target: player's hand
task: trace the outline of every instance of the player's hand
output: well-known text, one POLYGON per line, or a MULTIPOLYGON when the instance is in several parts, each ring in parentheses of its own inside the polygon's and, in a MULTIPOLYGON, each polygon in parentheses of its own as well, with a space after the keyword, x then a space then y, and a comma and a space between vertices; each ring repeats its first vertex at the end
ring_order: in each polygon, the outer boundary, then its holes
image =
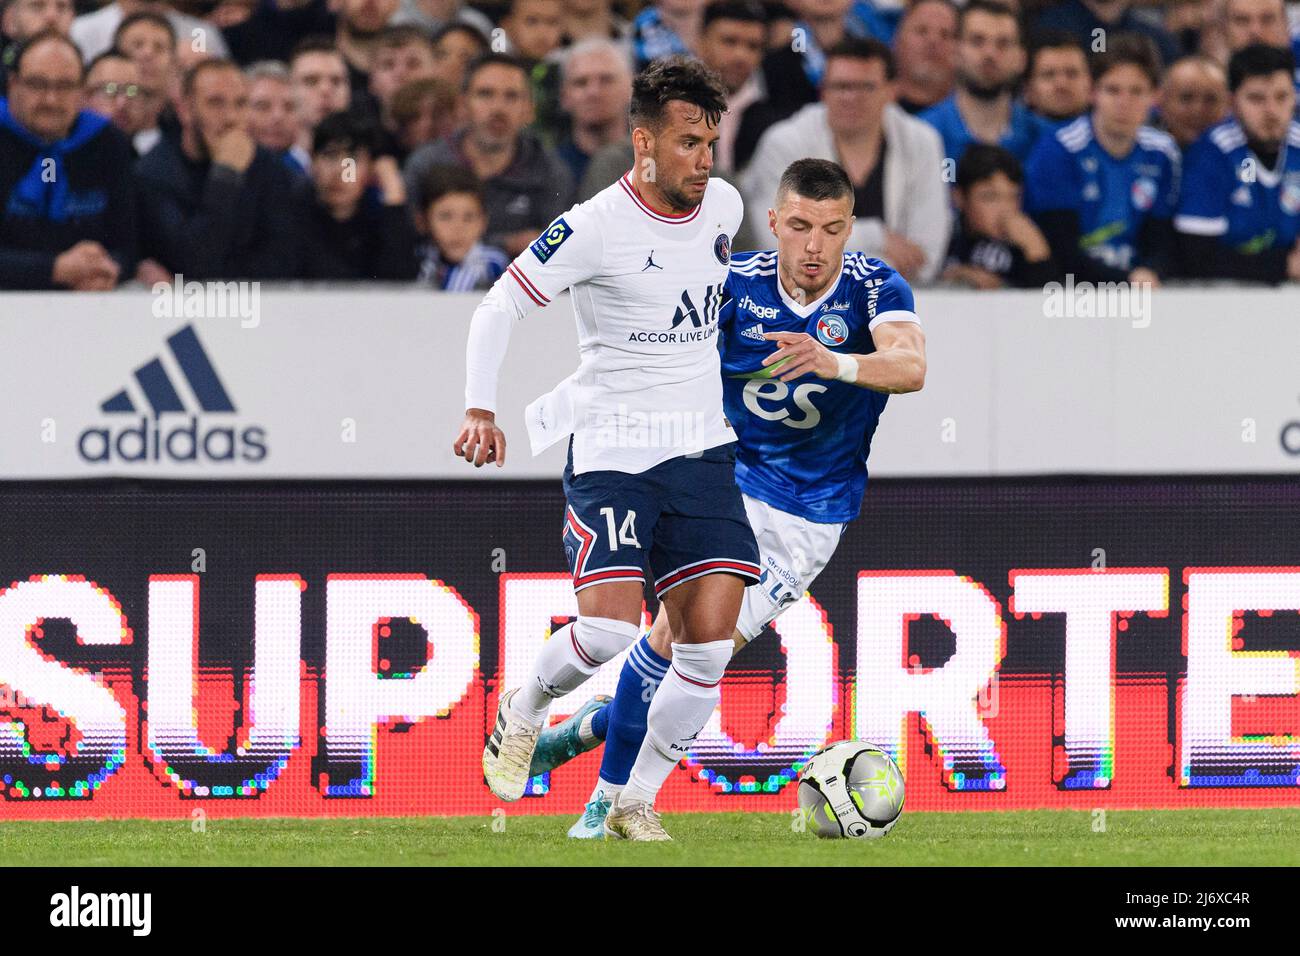
POLYGON ((463 458, 477 468, 494 461, 499 468, 505 464, 506 441, 504 432, 495 424, 495 413, 481 409, 468 409, 459 433, 453 445, 453 451, 456 456, 463 458))
POLYGON ((763 360, 762 365, 767 368, 782 362, 778 373, 772 377, 785 383, 810 371, 822 379, 835 379, 839 371, 839 362, 837 356, 811 336, 804 333, 780 332, 764 332, 764 338, 776 342, 779 348, 763 360))

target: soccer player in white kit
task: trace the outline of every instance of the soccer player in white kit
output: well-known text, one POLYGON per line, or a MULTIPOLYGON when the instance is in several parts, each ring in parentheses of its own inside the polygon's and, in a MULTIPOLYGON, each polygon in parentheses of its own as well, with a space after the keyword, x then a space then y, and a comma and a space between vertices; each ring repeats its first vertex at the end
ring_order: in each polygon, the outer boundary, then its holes
POLYGON ((655 795, 718 704, 744 588, 760 579, 759 554, 734 477, 734 432, 723 414, 717 326, 730 259, 730 242, 744 215, 741 198, 733 186, 708 176, 726 94, 719 78, 696 60, 676 56, 652 63, 634 82, 631 116, 635 166, 615 184, 556 219, 493 286, 473 316, 467 348, 466 417, 452 448, 474 466, 505 463, 505 436, 495 422, 497 379, 513 322, 570 289, 579 335, 580 367, 524 413, 534 452, 569 436, 564 540, 578 599, 579 619, 551 634, 524 684, 503 694, 482 763, 491 791, 505 801, 522 797, 535 744, 552 700, 572 691, 638 638, 647 563, 674 636, 670 666, 647 716, 647 734, 625 787, 604 821, 610 836, 635 840, 669 840, 653 807, 655 795))

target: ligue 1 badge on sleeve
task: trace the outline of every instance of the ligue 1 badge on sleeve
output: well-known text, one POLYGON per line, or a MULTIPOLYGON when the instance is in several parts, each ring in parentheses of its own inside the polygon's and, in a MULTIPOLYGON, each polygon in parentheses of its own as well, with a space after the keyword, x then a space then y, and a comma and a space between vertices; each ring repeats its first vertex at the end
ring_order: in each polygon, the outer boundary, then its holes
POLYGON ((715 238, 714 249, 715 255, 719 262, 724 265, 728 265, 730 258, 730 239, 725 233, 721 233, 715 238))

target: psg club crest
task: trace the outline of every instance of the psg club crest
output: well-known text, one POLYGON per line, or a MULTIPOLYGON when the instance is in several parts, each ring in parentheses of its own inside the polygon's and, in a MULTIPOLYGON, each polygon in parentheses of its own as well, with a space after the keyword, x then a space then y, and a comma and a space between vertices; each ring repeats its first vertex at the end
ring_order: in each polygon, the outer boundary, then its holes
POLYGON ((719 262, 724 265, 728 265, 730 258, 730 241, 727 235, 724 233, 718 235, 715 240, 714 247, 715 256, 719 262))
POLYGON ((1133 206, 1137 209, 1143 211, 1149 210, 1155 201, 1157 188, 1155 183, 1150 178, 1140 177, 1133 182, 1131 190, 1133 206))
POLYGON ((845 321, 837 315, 827 314, 819 318, 816 328, 817 338, 824 344, 832 347, 842 345, 848 337, 848 330, 845 321))

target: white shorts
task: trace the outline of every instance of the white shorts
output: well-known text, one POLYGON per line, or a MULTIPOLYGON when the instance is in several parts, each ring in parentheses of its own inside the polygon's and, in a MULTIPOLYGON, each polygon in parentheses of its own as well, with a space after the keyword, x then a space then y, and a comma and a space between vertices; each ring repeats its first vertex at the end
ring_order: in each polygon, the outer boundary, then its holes
POLYGON ((760 582, 745 589, 737 628, 746 641, 751 641, 785 610, 798 601, 829 562, 847 525, 842 523, 816 523, 780 510, 748 495, 742 495, 746 512, 760 552, 760 562, 763 572, 760 582))

